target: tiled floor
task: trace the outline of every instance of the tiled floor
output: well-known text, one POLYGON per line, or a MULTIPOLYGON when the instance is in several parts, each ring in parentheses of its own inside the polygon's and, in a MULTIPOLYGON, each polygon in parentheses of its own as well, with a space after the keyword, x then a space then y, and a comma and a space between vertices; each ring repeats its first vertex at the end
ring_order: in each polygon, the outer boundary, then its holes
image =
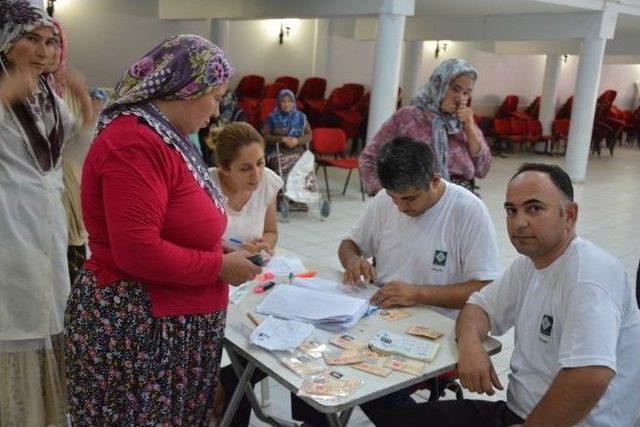
MULTIPOLYGON (((578 233, 588 239, 617 256, 626 268, 630 278, 634 280, 640 254, 640 153, 638 149, 621 148, 616 151, 614 159, 605 154, 602 158, 590 157, 586 183, 575 185, 576 199, 579 205, 578 233)), ((292 214, 290 222, 279 226, 280 237, 279 246, 311 257, 319 263, 338 268, 337 248, 341 238, 358 217, 364 206, 361 200, 356 180, 350 184, 345 197, 340 194, 346 174, 332 169, 329 174, 332 193, 332 212, 327 220, 321 222, 317 209, 306 214, 292 214)), ((494 159, 489 176, 480 182, 480 192, 494 221, 503 268, 508 266, 516 254, 510 243, 506 232, 504 211, 502 206, 507 181, 522 162, 541 162, 562 164, 563 158, 551 157, 527 153, 516 153, 504 158, 494 159)), ((492 358, 505 390, 508 383, 509 362, 513 348, 513 332, 499 338, 503 344, 503 351, 492 358)), ((271 402, 266 411, 288 419, 290 412, 288 393, 285 389, 272 380, 270 384, 271 402)), ((356 410, 350 422, 351 426, 366 426, 371 424, 361 411, 356 410)), ((499 392, 490 399, 505 399, 505 392, 499 392)), ((253 416, 252 424, 256 426, 265 425, 253 416)), ((465 396, 472 398, 487 398, 466 392, 465 396)), ((322 175, 319 181, 324 192, 322 175)))

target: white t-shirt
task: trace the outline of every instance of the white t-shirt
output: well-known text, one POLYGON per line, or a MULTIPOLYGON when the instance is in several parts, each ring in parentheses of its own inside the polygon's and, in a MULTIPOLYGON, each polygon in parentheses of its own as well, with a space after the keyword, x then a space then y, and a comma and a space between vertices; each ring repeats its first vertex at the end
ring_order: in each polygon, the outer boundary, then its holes
MULTIPOLYGON (((240 211, 231 210, 225 197, 225 208, 227 212, 228 220, 227 227, 222 238, 226 239, 233 238, 244 241, 249 241, 263 236, 265 219, 267 208, 274 200, 278 192, 283 187, 283 181, 276 173, 267 168, 264 168, 264 173, 260 184, 240 211)), ((218 168, 210 168, 209 172, 216 184, 221 188, 218 175, 218 168)))
POLYGON ((617 372, 605 393, 586 419, 578 425, 596 427, 614 426, 619 427, 633 426, 640 413, 640 313, 623 267, 616 258, 587 241, 576 238, 559 258, 546 268, 537 270, 529 258, 522 256, 515 260, 502 277, 471 296, 468 302, 482 307, 489 316, 492 334, 499 336, 515 325, 515 348, 512 356, 507 401, 509 408, 522 418, 526 418, 546 392, 560 369, 590 366, 605 366, 617 372))
MULTIPOLYGON (((474 280, 493 280, 500 275, 494 226, 484 203, 469 191, 455 184, 445 182, 446 188, 440 200, 419 217, 411 217, 399 211, 386 191, 380 191, 366 207, 363 214, 348 236, 359 248, 365 257, 376 257, 377 282, 384 284, 394 280, 399 280, 418 285, 445 285, 474 280)), ((458 315, 458 310, 430 307, 454 319, 458 315)))

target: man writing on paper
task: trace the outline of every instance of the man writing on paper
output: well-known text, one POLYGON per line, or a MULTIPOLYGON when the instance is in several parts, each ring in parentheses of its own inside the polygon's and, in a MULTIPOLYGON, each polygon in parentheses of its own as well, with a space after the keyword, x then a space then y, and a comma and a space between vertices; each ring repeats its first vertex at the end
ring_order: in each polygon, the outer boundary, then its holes
POLYGON ((510 365, 511 371, 506 401, 495 402, 474 400, 436 402, 388 412, 375 420, 377 425, 430 426, 550 426, 631 427, 638 424, 640 412, 640 363, 640 313, 623 267, 616 258, 591 243, 575 236, 578 207, 573 200, 573 189, 569 176, 560 167, 540 164, 524 164, 508 184, 505 206, 509 236, 514 247, 521 255, 497 281, 472 295, 459 316, 456 329, 459 353, 458 371, 462 385, 472 392, 494 394, 494 388, 503 389, 490 360, 481 343, 489 331, 498 336, 515 326, 516 342, 510 365))
POLYGON ((437 171, 432 150, 426 145, 407 137, 398 137, 382 147, 377 164, 377 173, 384 191, 379 192, 366 207, 363 214, 346 239, 341 242, 338 253, 345 270, 344 283, 355 284, 374 282, 384 285, 372 298, 372 303, 384 307, 424 304, 454 319, 469 296, 499 276, 495 230, 485 205, 478 197, 462 187, 443 180, 437 171), (375 269, 367 259, 372 257, 377 261, 375 269))

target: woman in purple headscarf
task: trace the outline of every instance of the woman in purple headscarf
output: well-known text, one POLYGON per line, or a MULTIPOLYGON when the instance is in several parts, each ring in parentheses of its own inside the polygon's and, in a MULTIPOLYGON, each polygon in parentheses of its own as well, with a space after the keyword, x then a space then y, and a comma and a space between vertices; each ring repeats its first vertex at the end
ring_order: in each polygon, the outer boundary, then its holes
POLYGON ((217 115, 219 101, 225 92, 232 68, 221 50, 208 40, 194 35, 178 35, 165 40, 134 64, 119 81, 111 98, 113 102, 99 116, 95 138, 83 166, 81 197, 83 216, 88 233, 91 257, 84 265, 73 284, 65 316, 68 383, 72 421, 74 425, 164 425, 209 426, 218 377, 228 298, 228 284, 240 284, 252 278, 261 270, 246 259, 251 255, 243 251, 223 253, 222 238, 227 222, 222 195, 212 180, 201 156, 187 136, 207 124, 212 116, 217 115))
MULTIPOLYGON (((87 129, 80 120, 74 119, 45 76, 58 48, 60 35, 53 22, 42 9, 31 5, 27 0, 0 0, 0 241, 2 245, 0 262, 0 426, 24 426, 65 425, 67 411, 64 363, 63 314, 69 291, 69 279, 67 267, 67 235, 65 213, 61 199, 63 188, 61 165, 62 153, 72 135, 87 129)), ((86 91, 80 79, 73 75, 66 76, 68 92, 74 94, 86 91)))

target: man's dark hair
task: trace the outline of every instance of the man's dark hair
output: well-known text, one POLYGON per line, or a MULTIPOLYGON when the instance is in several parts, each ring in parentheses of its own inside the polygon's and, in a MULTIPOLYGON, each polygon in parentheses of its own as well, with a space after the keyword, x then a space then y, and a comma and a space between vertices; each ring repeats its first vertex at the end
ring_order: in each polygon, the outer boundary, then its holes
POLYGON ((512 180, 517 176, 524 172, 531 171, 536 171, 544 173, 548 175, 555 186, 572 202, 574 201, 574 192, 570 177, 568 175, 562 168, 556 165, 552 165, 539 163, 526 163, 521 165, 517 172, 513 176, 510 181, 512 180))
POLYGON ((403 191, 413 188, 426 188, 428 184, 435 175, 435 163, 434 155, 430 147, 426 144, 409 137, 403 136, 395 138, 382 146, 379 157, 377 161, 377 173, 382 187, 387 190, 396 191, 403 191))

